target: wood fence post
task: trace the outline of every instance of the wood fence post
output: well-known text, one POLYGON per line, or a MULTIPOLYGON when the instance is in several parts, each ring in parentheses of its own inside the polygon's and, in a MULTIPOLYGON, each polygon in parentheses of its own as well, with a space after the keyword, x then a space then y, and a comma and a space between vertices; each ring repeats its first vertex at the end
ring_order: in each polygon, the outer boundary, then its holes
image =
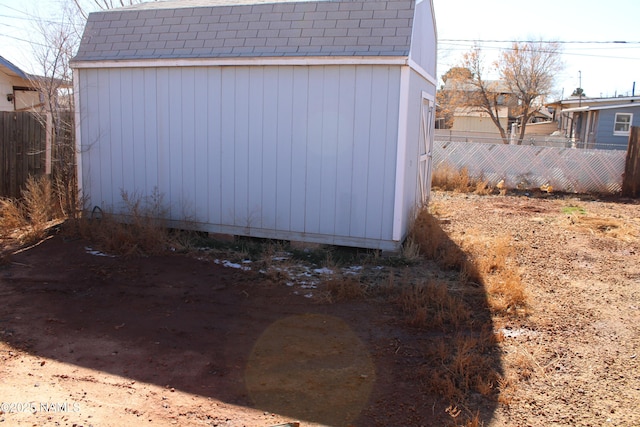
POLYGON ((640 196, 640 127, 632 127, 630 130, 628 147, 622 186, 622 196, 635 198, 640 196))
POLYGON ((46 113, 45 138, 45 175, 51 175, 52 171, 52 155, 53 133, 54 134, 52 113, 46 113))

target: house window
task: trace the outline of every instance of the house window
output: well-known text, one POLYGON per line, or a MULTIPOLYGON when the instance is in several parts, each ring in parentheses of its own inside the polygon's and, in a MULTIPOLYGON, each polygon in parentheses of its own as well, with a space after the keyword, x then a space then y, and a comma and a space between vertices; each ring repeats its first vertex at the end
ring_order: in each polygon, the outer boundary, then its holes
POLYGON ((629 135, 630 128, 632 121, 632 113, 615 113, 614 131, 614 135, 629 135))

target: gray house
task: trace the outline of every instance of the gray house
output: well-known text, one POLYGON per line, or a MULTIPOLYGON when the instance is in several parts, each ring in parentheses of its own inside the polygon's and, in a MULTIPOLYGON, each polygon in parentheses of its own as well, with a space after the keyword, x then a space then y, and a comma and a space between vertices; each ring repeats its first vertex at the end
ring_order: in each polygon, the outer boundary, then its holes
POLYGON ((627 150, 629 135, 631 126, 640 126, 640 96, 631 96, 629 97, 599 98, 574 98, 555 102, 548 105, 555 109, 554 114, 559 128, 565 136, 574 141, 576 147, 581 148, 627 150))
POLYGON ((436 82, 436 31, 431 0, 361 0, 269 1, 181 0, 149 3, 90 14, 77 56, 73 60, 77 112, 78 172, 81 190, 90 207, 97 206, 119 212, 122 208, 121 191, 138 195, 162 194, 170 224, 219 233, 394 250, 398 249, 408 232, 416 208, 429 197, 430 161, 436 82))

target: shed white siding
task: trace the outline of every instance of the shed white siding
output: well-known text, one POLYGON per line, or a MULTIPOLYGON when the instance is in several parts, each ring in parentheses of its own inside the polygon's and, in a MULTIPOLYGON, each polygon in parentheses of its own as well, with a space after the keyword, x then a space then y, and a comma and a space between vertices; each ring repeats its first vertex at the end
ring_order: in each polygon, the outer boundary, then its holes
POLYGON ((435 25, 434 13, 431 1, 423 1, 416 1, 414 22, 416 23, 413 28, 410 55, 411 59, 417 64, 432 78, 434 83, 436 82, 435 78, 436 74, 436 57, 433 53, 437 43, 437 37, 435 25))
MULTIPOLYGON (((395 249, 399 243, 392 236, 400 94, 400 67, 383 65, 336 65, 314 66, 243 66, 115 68, 83 69, 77 74, 82 142, 82 186, 90 204, 118 211, 123 208, 121 192, 141 196, 159 193, 170 210, 169 217, 178 223, 186 218, 202 230, 246 235, 395 249)), ((415 108, 412 94, 410 115, 415 108)), ((415 155, 410 147, 407 156, 415 155)))

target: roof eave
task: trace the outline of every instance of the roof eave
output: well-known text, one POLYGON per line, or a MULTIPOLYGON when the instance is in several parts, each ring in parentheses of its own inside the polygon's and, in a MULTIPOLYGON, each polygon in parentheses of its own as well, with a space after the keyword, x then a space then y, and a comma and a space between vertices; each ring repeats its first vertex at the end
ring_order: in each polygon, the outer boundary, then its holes
POLYGON ((120 68, 156 67, 213 66, 240 66, 289 65, 407 65, 409 61, 408 55, 387 55, 383 56, 375 55, 355 55, 353 56, 288 56, 266 57, 225 57, 203 58, 178 58, 118 59, 72 60, 70 65, 75 69, 120 68))

